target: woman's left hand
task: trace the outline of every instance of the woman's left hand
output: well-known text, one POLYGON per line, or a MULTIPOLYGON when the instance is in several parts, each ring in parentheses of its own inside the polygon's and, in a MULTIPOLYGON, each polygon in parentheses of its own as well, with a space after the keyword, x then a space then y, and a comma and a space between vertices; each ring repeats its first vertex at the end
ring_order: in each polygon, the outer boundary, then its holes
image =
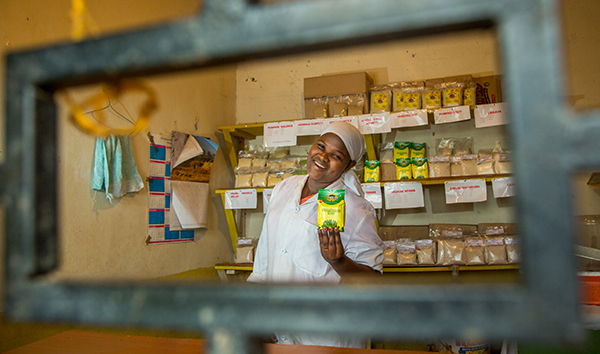
POLYGON ((319 239, 320 245, 320 250, 323 257, 328 263, 336 263, 343 259, 345 253, 343 245, 342 245, 340 233, 338 228, 332 228, 331 227, 327 228, 318 230, 319 239))

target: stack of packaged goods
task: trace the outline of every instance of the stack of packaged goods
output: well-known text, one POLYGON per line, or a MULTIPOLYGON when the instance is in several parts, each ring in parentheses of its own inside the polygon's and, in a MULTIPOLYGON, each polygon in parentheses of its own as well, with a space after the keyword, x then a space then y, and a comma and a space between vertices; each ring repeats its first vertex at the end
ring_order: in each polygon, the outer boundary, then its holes
POLYGON ((501 265, 519 263, 520 255, 518 238, 515 224, 509 223, 486 223, 477 225, 467 224, 431 224, 427 226, 381 226, 378 232, 384 243, 384 258, 383 265, 388 266, 464 266, 501 265))
POLYGON ((306 156, 297 156, 289 155, 289 149, 285 148, 276 148, 257 151, 251 151, 243 150, 238 153, 238 165, 235 169, 236 180, 235 184, 235 188, 269 188, 273 187, 279 182, 293 175, 300 174, 306 174, 306 156))

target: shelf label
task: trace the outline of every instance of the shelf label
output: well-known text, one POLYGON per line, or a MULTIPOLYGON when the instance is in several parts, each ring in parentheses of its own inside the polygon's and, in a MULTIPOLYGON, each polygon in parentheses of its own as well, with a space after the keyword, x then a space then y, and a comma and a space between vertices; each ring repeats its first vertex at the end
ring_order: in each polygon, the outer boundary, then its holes
POLYGON ((225 209, 255 209, 257 206, 257 193, 256 189, 240 189, 238 190, 233 190, 225 191, 225 209))
POLYGON ((434 118, 435 124, 453 123, 454 122, 469 120, 471 119, 470 106, 460 106, 454 107, 449 108, 439 109, 434 112, 434 118))
POLYGON ((513 197, 515 194, 514 185, 515 187, 514 178, 512 177, 506 177, 500 178, 492 179, 492 187, 495 198, 513 197))
POLYGON ((354 125, 357 129, 359 128, 357 116, 347 116, 343 117, 338 117, 328 118, 324 119, 324 126, 323 130, 326 129, 329 124, 336 122, 345 122, 354 125))
POLYGON ((379 113, 369 114, 358 116, 358 128, 362 134, 370 134, 387 133, 391 132, 390 114, 388 111, 383 113, 379 113))
POLYGON ((270 201, 273 190, 274 189, 263 189, 262 196, 263 194, 263 213, 266 214, 268 210, 270 205, 270 201))
POLYGON ((469 180, 447 181, 445 183, 446 204, 465 203, 482 202, 487 200, 487 188, 485 179, 467 179, 469 180))
POLYGON ((296 135, 299 136, 320 135, 324 129, 325 125, 324 124, 324 119, 310 119, 298 120, 294 121, 296 131, 296 135))
POLYGON ((418 182, 394 182, 390 183, 384 183, 385 209, 396 209, 415 208, 424 207, 424 200, 422 184, 418 182))
POLYGON ((293 146, 297 144, 296 135, 296 131, 295 126, 293 122, 272 122, 264 124, 264 144, 266 147, 287 146, 293 146))
POLYGON ((416 110, 406 111, 391 113, 390 118, 390 122, 391 128, 398 128, 407 127, 428 125, 428 117, 427 110, 424 109, 420 110, 416 110))
POLYGON ((492 103, 494 104, 477 105, 474 110, 475 120, 475 124, 476 128, 490 127, 493 126, 503 125, 507 124, 507 120, 505 114, 506 108, 504 103, 492 103))
POLYGON ((365 194, 365 199, 371 203, 375 209, 382 209, 382 194, 381 187, 379 183, 363 183, 362 187, 365 194))

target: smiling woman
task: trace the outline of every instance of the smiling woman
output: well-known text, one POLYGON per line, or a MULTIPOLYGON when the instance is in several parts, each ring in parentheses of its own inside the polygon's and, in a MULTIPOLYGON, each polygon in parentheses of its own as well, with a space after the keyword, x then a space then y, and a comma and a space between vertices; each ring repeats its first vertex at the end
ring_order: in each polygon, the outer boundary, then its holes
MULTIPOLYGON (((362 156, 365 142, 363 136, 352 124, 332 123, 309 149, 307 160, 308 175, 288 178, 274 188, 269 209, 264 221, 254 262, 253 272, 248 279, 249 282, 317 282, 338 283, 351 274, 381 274, 383 255, 382 242, 377 234, 374 210, 370 203, 365 200, 363 191, 355 174, 351 169, 362 156), (319 229, 317 225, 317 193, 322 189, 342 190, 345 195, 346 212, 343 232, 333 227, 319 229)), ((278 341, 284 344, 298 344, 364 348, 366 344, 365 338, 348 338, 341 336, 331 336, 277 333, 278 341)))

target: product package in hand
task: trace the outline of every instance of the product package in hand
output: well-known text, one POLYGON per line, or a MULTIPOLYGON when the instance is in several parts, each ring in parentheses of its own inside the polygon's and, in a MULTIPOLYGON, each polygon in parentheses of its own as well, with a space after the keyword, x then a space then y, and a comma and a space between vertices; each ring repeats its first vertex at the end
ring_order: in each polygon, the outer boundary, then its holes
POLYGON ((317 221, 319 229, 330 228, 338 228, 340 232, 344 232, 345 216, 345 190, 323 189, 319 189, 318 194, 318 219, 317 221))

